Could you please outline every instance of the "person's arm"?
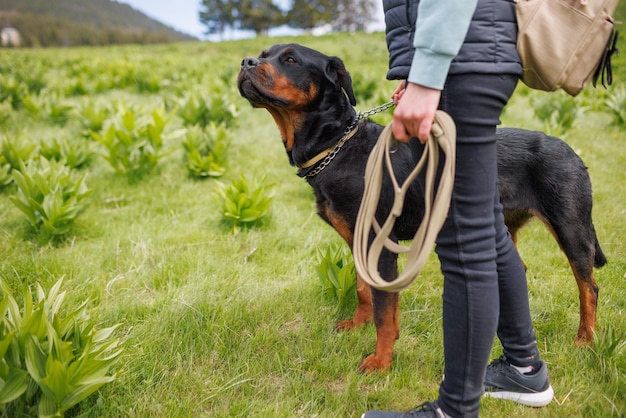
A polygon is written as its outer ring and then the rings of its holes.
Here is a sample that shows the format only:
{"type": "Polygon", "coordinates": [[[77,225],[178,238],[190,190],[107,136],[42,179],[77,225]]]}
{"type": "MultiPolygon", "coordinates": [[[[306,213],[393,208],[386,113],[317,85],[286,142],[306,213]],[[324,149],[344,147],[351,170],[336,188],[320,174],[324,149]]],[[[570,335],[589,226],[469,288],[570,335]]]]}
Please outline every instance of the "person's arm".
{"type": "Polygon", "coordinates": [[[408,78],[409,82],[436,89],[442,89],[452,60],[458,53],[466,36],[471,20],[477,4],[477,0],[421,0],[418,9],[418,14],[414,39],[415,52],[408,78]]]}
{"type": "Polygon", "coordinates": [[[416,48],[407,82],[402,82],[393,96],[397,106],[394,112],[392,131],[397,140],[406,142],[412,137],[418,137],[421,143],[426,143],[439,102],[442,89],[446,80],[451,62],[462,46],[478,0],[421,0],[419,6],[414,45],[416,48]]]}

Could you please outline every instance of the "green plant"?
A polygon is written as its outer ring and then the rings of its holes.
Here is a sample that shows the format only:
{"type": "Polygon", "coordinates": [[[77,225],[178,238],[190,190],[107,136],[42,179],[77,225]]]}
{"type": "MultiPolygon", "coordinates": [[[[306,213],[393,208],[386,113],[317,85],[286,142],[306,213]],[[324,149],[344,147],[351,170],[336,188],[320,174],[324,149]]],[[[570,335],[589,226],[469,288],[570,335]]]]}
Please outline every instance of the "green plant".
{"type": "Polygon", "coordinates": [[[12,183],[11,168],[9,164],[5,162],[3,157],[1,155],[0,158],[0,191],[7,186],[12,183]]]}
{"type": "Polygon", "coordinates": [[[62,93],[67,96],[75,96],[86,95],[90,92],[90,88],[87,81],[85,76],[79,76],[81,77],[71,78],[68,80],[62,80],[65,82],[58,88],[62,93]]]}
{"type": "Polygon", "coordinates": [[[200,125],[202,127],[206,127],[210,122],[231,124],[237,116],[237,108],[230,100],[228,94],[224,93],[218,88],[214,88],[209,93],[197,92],[191,93],[178,100],[178,114],[182,119],[186,126],[200,125]]]}
{"type": "Polygon", "coordinates": [[[318,249],[317,254],[318,265],[316,266],[316,270],[321,282],[324,294],[333,299],[337,300],[339,310],[344,309],[349,301],[355,296],[356,286],[356,275],[354,263],[350,253],[345,245],[328,246],[325,251],[318,249]]]}
{"type": "Polygon", "coordinates": [[[50,94],[36,96],[32,95],[28,95],[22,98],[22,106],[26,109],[35,117],[39,117],[54,124],[62,126],[66,124],[74,107],[67,103],[57,94],[52,93],[50,94]]]}
{"type": "Polygon", "coordinates": [[[162,80],[160,76],[150,69],[146,69],[138,72],[135,77],[135,82],[136,88],[139,93],[157,93],[161,88],[161,84],[162,80]]]}
{"type": "Polygon", "coordinates": [[[4,75],[0,74],[0,102],[6,102],[10,103],[13,109],[17,109],[21,107],[22,103],[22,98],[28,94],[28,89],[27,85],[21,82],[11,75],[4,75]]]}
{"type": "Polygon", "coordinates": [[[104,385],[115,380],[117,376],[110,372],[121,352],[119,341],[111,337],[118,325],[101,329],[96,328],[96,321],[89,315],[86,301],[64,316],[61,311],[67,293],[61,291],[62,279],[56,282],[47,295],[38,283],[34,293],[26,286],[23,295],[23,310],[18,304],[5,282],[0,280],[3,295],[0,306],[0,404],[3,414],[10,416],[37,415],[41,417],[63,417],[66,411],[84,400],[104,385]]]}
{"type": "Polygon", "coordinates": [[[29,112],[31,116],[35,117],[39,116],[42,110],[43,104],[41,100],[36,96],[35,96],[29,94],[22,97],[21,102],[23,108],[29,112]]]}
{"type": "Polygon", "coordinates": [[[212,122],[204,129],[197,125],[195,125],[188,129],[184,137],[182,144],[185,151],[186,166],[190,174],[194,177],[201,178],[222,176],[225,172],[224,164],[226,159],[226,151],[228,144],[228,140],[226,127],[222,124],[218,124],[212,122]]]}
{"type": "Polygon", "coordinates": [[[608,96],[604,103],[604,107],[610,112],[613,117],[612,123],[617,126],[620,127],[626,126],[626,87],[622,86],[615,89],[612,95],[608,96]]]}
{"type": "Polygon", "coordinates": [[[87,101],[77,108],[80,123],[83,129],[83,135],[89,137],[91,132],[101,132],[105,122],[109,117],[112,112],[110,106],[93,101],[87,101]]]}
{"type": "Polygon", "coordinates": [[[535,116],[543,122],[545,133],[556,136],[562,136],[570,130],[576,120],[584,115],[586,108],[582,107],[576,99],[562,92],[555,92],[548,94],[542,94],[536,95],[531,98],[531,104],[533,108],[535,116]]]}
{"type": "Polygon", "coordinates": [[[272,199],[271,190],[274,184],[268,184],[264,175],[261,179],[256,179],[250,180],[241,174],[238,179],[233,181],[228,185],[219,182],[215,193],[221,202],[221,214],[225,221],[229,223],[233,232],[237,232],[243,227],[248,227],[260,224],[266,217],[269,211],[272,199]]]}
{"type": "Polygon", "coordinates": [[[22,163],[19,170],[13,170],[12,177],[18,189],[17,195],[10,196],[10,200],[26,215],[31,225],[37,232],[42,242],[48,242],[52,237],[66,234],[72,227],[77,217],[85,208],[84,200],[91,192],[84,183],[85,175],[76,176],[69,168],[60,163],[41,158],[36,162],[30,162],[27,166],[22,163]]]}
{"type": "Polygon", "coordinates": [[[28,161],[36,150],[37,145],[18,137],[14,137],[10,138],[4,137],[0,143],[0,153],[6,163],[10,165],[13,170],[19,169],[22,162],[28,161]]]}
{"type": "Polygon", "coordinates": [[[63,140],[55,138],[54,139],[42,141],[39,148],[39,154],[48,160],[62,161],[67,167],[79,169],[88,166],[92,160],[93,154],[89,147],[89,145],[84,138],[75,139],[70,137],[63,140]]]}
{"type": "Polygon", "coordinates": [[[594,333],[594,337],[590,349],[592,356],[592,365],[596,367],[608,378],[613,372],[622,373],[624,378],[626,378],[626,350],[626,335],[623,333],[619,334],[609,323],[603,330],[594,333]]]}
{"type": "Polygon", "coordinates": [[[122,106],[115,117],[107,121],[102,133],[91,132],[92,137],[105,146],[106,153],[103,155],[118,175],[126,175],[130,182],[138,180],[152,171],[166,154],[164,150],[164,130],[172,115],[166,114],[162,107],[155,108],[151,114],[151,118],[147,120],[140,109],[127,108],[122,106]]]}
{"type": "Polygon", "coordinates": [[[0,126],[6,124],[10,121],[13,110],[13,109],[10,103],[0,101],[0,126]]]}
{"type": "Polygon", "coordinates": [[[65,125],[69,119],[72,111],[73,111],[73,106],[65,102],[56,96],[46,98],[44,103],[45,109],[45,117],[52,123],[58,125],[65,125]]]}
{"type": "Polygon", "coordinates": [[[29,93],[38,94],[46,87],[45,75],[46,67],[36,60],[31,61],[25,60],[16,68],[15,73],[18,80],[26,85],[29,93]]]}

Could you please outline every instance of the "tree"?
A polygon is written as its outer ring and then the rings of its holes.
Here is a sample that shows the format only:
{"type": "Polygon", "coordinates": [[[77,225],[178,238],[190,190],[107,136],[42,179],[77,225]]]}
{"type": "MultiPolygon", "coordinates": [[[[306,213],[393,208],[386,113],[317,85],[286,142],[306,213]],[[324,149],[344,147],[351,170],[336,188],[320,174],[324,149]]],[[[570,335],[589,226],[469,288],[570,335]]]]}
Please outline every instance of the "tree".
{"type": "Polygon", "coordinates": [[[331,0],[318,0],[302,1],[294,0],[287,14],[287,24],[294,28],[309,30],[327,23],[331,23],[333,18],[334,5],[335,1],[331,0]]]}
{"type": "Polygon", "coordinates": [[[235,29],[252,30],[257,34],[266,34],[268,30],[286,23],[291,27],[309,30],[327,24],[331,24],[333,29],[339,31],[355,31],[364,30],[372,19],[375,8],[374,0],[292,0],[287,12],[283,13],[277,3],[283,4],[285,0],[202,0],[200,15],[200,21],[207,27],[206,34],[223,34],[227,28],[235,29]]]}
{"type": "Polygon", "coordinates": [[[237,28],[253,30],[257,34],[266,34],[270,28],[279,26],[283,23],[284,19],[282,12],[278,6],[271,0],[239,0],[236,10],[235,21],[237,28]]]}
{"type": "Polygon", "coordinates": [[[223,34],[226,28],[234,26],[234,10],[236,6],[234,0],[202,0],[199,16],[199,21],[208,27],[204,34],[223,34]]]}
{"type": "Polygon", "coordinates": [[[291,27],[309,30],[327,24],[331,24],[333,29],[337,31],[356,31],[366,29],[368,23],[372,21],[375,10],[375,0],[320,0],[302,1],[294,0],[287,15],[287,22],[291,27]]]}
{"type": "Polygon", "coordinates": [[[376,8],[373,0],[335,0],[336,6],[334,16],[332,23],[333,30],[338,31],[362,31],[366,29],[368,24],[372,21],[376,8]]]}

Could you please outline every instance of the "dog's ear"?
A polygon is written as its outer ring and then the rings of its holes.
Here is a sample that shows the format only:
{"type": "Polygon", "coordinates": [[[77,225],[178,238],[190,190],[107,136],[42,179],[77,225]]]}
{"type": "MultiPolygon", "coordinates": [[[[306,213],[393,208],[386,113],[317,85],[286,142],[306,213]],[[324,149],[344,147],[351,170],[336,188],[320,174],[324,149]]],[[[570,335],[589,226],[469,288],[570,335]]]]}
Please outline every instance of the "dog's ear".
{"type": "Polygon", "coordinates": [[[356,100],[352,86],[352,79],[343,62],[339,57],[329,57],[329,61],[325,73],[326,77],[338,87],[343,89],[349,100],[352,106],[356,106],[356,100]]]}

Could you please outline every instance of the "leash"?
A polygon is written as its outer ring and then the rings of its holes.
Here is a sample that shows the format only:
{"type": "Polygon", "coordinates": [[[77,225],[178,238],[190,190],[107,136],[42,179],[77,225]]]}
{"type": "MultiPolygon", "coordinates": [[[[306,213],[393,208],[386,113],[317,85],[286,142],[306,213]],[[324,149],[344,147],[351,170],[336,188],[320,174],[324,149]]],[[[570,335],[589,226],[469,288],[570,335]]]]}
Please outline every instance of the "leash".
{"type": "Polygon", "coordinates": [[[396,141],[391,132],[391,122],[383,130],[368,160],[365,175],[365,190],[356,222],[353,247],[353,255],[356,270],[362,279],[376,289],[392,292],[398,292],[406,288],[414,281],[429,257],[436,238],[447,216],[454,182],[456,146],[456,129],[452,118],[444,111],[437,111],[429,137],[426,143],[422,157],[401,187],[395,177],[391,163],[390,150],[396,141]],[[425,214],[410,246],[405,247],[388,239],[396,219],[401,215],[407,190],[426,164],[425,207],[425,214]],[[389,282],[380,277],[378,270],[379,259],[383,249],[399,254],[408,252],[408,256],[405,268],[395,280],[389,282]],[[395,194],[391,212],[381,227],[375,218],[382,187],[383,172],[385,167],[389,173],[395,194]],[[439,150],[446,156],[436,195],[434,190],[439,159],[439,150]],[[375,235],[373,241],[369,244],[372,227],[375,235]]]}

